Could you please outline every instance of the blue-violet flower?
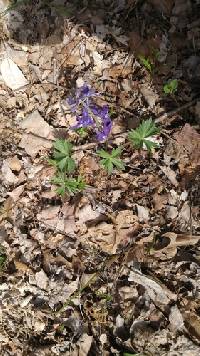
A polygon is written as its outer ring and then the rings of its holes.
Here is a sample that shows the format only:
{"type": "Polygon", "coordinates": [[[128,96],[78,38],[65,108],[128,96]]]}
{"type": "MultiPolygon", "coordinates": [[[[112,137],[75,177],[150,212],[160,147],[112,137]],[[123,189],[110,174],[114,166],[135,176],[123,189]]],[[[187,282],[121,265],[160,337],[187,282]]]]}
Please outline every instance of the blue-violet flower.
{"type": "Polygon", "coordinates": [[[77,129],[83,127],[92,127],[96,133],[96,137],[98,141],[104,141],[108,136],[111,130],[112,126],[112,122],[109,115],[109,109],[107,105],[99,106],[94,103],[93,98],[100,94],[97,93],[86,84],[85,83],[82,87],[78,88],[76,92],[75,97],[70,97],[67,101],[70,107],[71,112],[75,113],[76,115],[77,124],[70,128],[77,129]]]}

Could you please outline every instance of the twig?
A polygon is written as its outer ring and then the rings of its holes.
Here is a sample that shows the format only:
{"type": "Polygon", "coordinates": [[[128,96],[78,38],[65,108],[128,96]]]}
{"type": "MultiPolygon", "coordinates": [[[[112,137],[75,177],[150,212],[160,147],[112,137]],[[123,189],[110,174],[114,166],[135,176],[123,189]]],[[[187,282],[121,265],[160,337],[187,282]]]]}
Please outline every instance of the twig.
{"type": "Polygon", "coordinates": [[[165,120],[170,117],[178,113],[183,110],[188,108],[195,104],[196,102],[199,98],[196,98],[190,102],[183,105],[169,112],[163,114],[157,117],[155,120],[156,123],[164,123],[165,120]]]}

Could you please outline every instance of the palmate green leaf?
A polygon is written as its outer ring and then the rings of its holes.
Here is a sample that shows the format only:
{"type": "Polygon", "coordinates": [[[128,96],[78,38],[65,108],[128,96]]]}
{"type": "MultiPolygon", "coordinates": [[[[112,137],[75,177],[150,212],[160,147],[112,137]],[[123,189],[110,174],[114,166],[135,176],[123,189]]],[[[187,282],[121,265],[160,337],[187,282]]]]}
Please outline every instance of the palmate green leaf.
{"type": "Polygon", "coordinates": [[[151,137],[159,133],[160,131],[159,129],[152,120],[150,117],[150,119],[143,121],[139,126],[139,127],[134,130],[131,130],[128,135],[128,137],[131,143],[138,149],[142,149],[143,145],[144,143],[149,151],[150,151],[154,148],[159,146],[151,140],[147,140],[148,137],[151,137]]]}
{"type": "Polygon", "coordinates": [[[75,161],[70,157],[64,157],[64,158],[60,160],[57,164],[58,168],[62,171],[67,171],[68,173],[72,173],[75,169],[75,161]]]}
{"type": "Polygon", "coordinates": [[[63,154],[67,156],[69,156],[71,153],[73,145],[68,141],[67,140],[59,139],[55,141],[53,145],[54,149],[63,154]]]}
{"type": "Polygon", "coordinates": [[[151,118],[150,119],[144,120],[140,125],[135,131],[138,132],[139,135],[144,138],[147,138],[151,136],[155,135],[159,133],[159,131],[158,126],[157,128],[154,122],[153,122],[151,118]]]}
{"type": "Polygon", "coordinates": [[[108,152],[102,149],[98,151],[97,150],[97,154],[102,158],[109,159],[112,157],[112,158],[117,157],[119,157],[122,151],[122,149],[123,148],[119,147],[115,149],[112,149],[111,153],[108,152]]]}
{"type": "Polygon", "coordinates": [[[101,158],[108,159],[110,158],[110,153],[106,152],[106,151],[102,149],[98,151],[97,152],[97,153],[101,158]]]}
{"type": "Polygon", "coordinates": [[[103,166],[107,171],[109,175],[111,174],[114,168],[112,161],[109,159],[105,160],[102,160],[101,162],[103,166]]]}
{"type": "Polygon", "coordinates": [[[122,151],[123,150],[119,147],[115,149],[112,149],[111,153],[108,152],[104,150],[97,151],[97,154],[102,158],[104,159],[100,160],[100,163],[108,173],[110,175],[113,171],[114,168],[117,168],[118,170],[122,170],[125,168],[123,163],[119,157],[122,151]]]}
{"type": "Polygon", "coordinates": [[[85,189],[86,185],[86,184],[81,176],[80,176],[77,178],[69,178],[64,175],[66,174],[61,173],[56,176],[52,178],[52,183],[56,185],[58,185],[58,187],[56,190],[56,191],[58,194],[63,196],[66,193],[70,195],[73,195],[85,189]]]}
{"type": "Polygon", "coordinates": [[[124,163],[119,159],[117,159],[113,158],[112,161],[113,165],[117,167],[116,168],[120,170],[124,170],[125,168],[124,163]]]}
{"type": "Polygon", "coordinates": [[[111,155],[114,159],[115,158],[119,157],[122,152],[122,149],[123,148],[119,147],[115,149],[112,149],[111,155]]]}
{"type": "Polygon", "coordinates": [[[76,164],[75,166],[75,161],[71,158],[71,154],[73,145],[68,141],[66,140],[56,140],[53,146],[54,147],[53,158],[55,159],[51,160],[56,162],[56,165],[60,171],[64,171],[70,173],[71,173],[75,170],[76,164]]]}
{"type": "Polygon", "coordinates": [[[155,148],[159,147],[157,143],[149,140],[144,139],[144,143],[146,146],[148,151],[149,150],[150,151],[155,148]]]}

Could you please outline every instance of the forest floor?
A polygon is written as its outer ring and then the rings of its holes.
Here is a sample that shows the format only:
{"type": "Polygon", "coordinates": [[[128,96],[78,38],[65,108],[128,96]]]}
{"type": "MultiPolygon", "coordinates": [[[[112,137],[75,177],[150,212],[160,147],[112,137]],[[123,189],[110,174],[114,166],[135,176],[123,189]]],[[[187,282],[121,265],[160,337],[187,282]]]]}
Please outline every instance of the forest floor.
{"type": "MultiPolygon", "coordinates": [[[[0,162],[1,168],[0,189],[0,277],[1,313],[0,354],[4,356],[17,355],[50,356],[54,355],[83,356],[136,355],[145,356],[200,356],[200,194],[200,135],[199,131],[200,113],[200,1],[167,0],[95,1],[48,2],[32,2],[12,10],[1,19],[0,110],[0,162]],[[97,142],[91,133],[81,135],[69,128],[75,123],[65,99],[84,83],[101,94],[100,101],[108,105],[112,121],[112,129],[106,144],[107,149],[123,147],[121,158],[125,166],[124,171],[116,170],[109,176],[100,164],[97,150],[106,146],[97,142]],[[51,181],[56,168],[48,164],[47,157],[52,157],[52,144],[58,138],[69,139],[73,144],[73,156],[78,166],[78,172],[87,183],[86,190],[72,197],[58,195],[51,181]],[[151,152],[135,149],[128,140],[128,131],[139,126],[141,121],[153,118],[160,129],[159,147],[151,152]],[[169,94],[164,92],[164,85],[174,79],[178,87],[169,94]]],[[[0,1],[1,10],[5,1],[0,1]]]]}

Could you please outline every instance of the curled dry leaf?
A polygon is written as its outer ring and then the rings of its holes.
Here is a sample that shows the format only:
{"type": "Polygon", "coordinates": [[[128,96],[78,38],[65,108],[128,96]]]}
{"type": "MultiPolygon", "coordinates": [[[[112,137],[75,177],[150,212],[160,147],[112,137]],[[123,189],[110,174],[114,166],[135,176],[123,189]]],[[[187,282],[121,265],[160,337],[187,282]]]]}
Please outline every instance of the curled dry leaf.
{"type": "Polygon", "coordinates": [[[155,282],[152,278],[149,278],[141,273],[137,271],[132,270],[130,273],[128,280],[143,286],[151,299],[155,304],[157,306],[163,310],[169,303],[175,300],[176,300],[176,295],[169,290],[163,285],[160,283],[155,282]]]}
{"type": "MultiPolygon", "coordinates": [[[[125,210],[118,213],[116,219],[112,218],[112,223],[104,222],[106,221],[101,222],[95,226],[88,228],[88,232],[86,236],[86,240],[90,240],[89,241],[99,245],[102,250],[106,252],[111,254],[115,253],[119,248],[127,245],[137,234],[140,229],[140,225],[137,216],[133,214],[133,212],[129,210],[125,210]]],[[[109,216],[106,219],[108,220],[109,216]]]]}

